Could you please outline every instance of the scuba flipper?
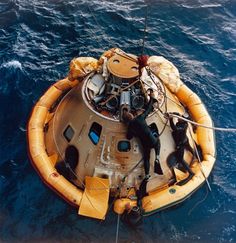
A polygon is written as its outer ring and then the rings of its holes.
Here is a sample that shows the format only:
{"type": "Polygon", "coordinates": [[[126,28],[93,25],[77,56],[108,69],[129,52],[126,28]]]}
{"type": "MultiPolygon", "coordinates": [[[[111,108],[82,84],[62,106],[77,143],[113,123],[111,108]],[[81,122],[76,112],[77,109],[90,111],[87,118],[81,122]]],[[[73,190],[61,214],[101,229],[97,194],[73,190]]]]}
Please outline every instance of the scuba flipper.
{"type": "Polygon", "coordinates": [[[155,160],[154,165],[154,171],[156,174],[163,175],[163,172],[161,168],[159,160],[155,160]]]}
{"type": "Polygon", "coordinates": [[[194,175],[195,174],[190,174],[188,177],[176,183],[176,185],[181,186],[185,185],[185,184],[191,180],[194,175]]]}
{"type": "Polygon", "coordinates": [[[141,208],[142,208],[142,198],[147,195],[146,188],[148,180],[147,178],[144,178],[140,186],[138,191],[137,192],[137,206],[141,208]]]}
{"type": "Polygon", "coordinates": [[[137,190],[137,194],[138,198],[142,199],[143,197],[147,195],[146,191],[146,187],[148,180],[149,179],[144,178],[140,186],[138,192],[137,190]]]}

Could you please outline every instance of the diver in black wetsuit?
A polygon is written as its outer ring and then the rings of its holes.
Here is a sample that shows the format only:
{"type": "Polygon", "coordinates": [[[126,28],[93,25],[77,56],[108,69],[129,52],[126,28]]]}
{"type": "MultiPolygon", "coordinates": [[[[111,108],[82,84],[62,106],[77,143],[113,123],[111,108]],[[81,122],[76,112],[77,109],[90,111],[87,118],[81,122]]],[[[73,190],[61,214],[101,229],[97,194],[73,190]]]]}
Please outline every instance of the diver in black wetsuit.
{"type": "Polygon", "coordinates": [[[146,194],[146,186],[148,181],[150,177],[149,173],[150,169],[150,153],[152,148],[154,148],[156,157],[154,167],[154,172],[158,174],[163,174],[160,164],[159,160],[160,148],[160,142],[159,137],[155,137],[152,133],[151,129],[150,128],[147,124],[145,119],[151,111],[154,102],[153,91],[151,90],[149,96],[150,94],[150,100],[148,104],[148,106],[145,112],[135,117],[131,113],[124,109],[123,112],[123,118],[124,122],[128,124],[127,137],[127,139],[132,139],[130,138],[135,137],[139,138],[143,148],[143,154],[145,174],[145,177],[142,182],[137,193],[137,206],[142,209],[141,200],[146,194]]]}
{"type": "Polygon", "coordinates": [[[159,137],[155,137],[152,133],[151,129],[150,128],[147,124],[145,119],[151,111],[155,99],[153,97],[153,91],[151,91],[150,94],[150,100],[148,104],[148,106],[145,112],[135,117],[129,112],[125,109],[123,113],[123,118],[124,122],[128,124],[127,137],[127,139],[132,139],[130,138],[135,137],[139,138],[143,148],[144,158],[144,166],[146,179],[149,179],[150,175],[149,176],[150,164],[150,154],[152,147],[153,149],[154,147],[156,156],[155,163],[154,171],[159,174],[163,174],[162,170],[161,169],[159,161],[160,147],[160,142],[159,137]]]}
{"type": "Polygon", "coordinates": [[[178,122],[175,124],[174,125],[173,118],[174,117],[170,117],[170,125],[173,131],[172,130],[172,135],[175,142],[176,148],[175,155],[178,163],[180,163],[187,172],[188,170],[189,176],[185,179],[183,180],[178,182],[177,185],[183,185],[187,183],[194,175],[193,171],[191,169],[187,163],[184,159],[184,150],[186,149],[192,153],[193,155],[195,154],[191,146],[190,146],[188,138],[186,134],[188,126],[188,123],[185,121],[181,119],[178,119],[178,122]]]}

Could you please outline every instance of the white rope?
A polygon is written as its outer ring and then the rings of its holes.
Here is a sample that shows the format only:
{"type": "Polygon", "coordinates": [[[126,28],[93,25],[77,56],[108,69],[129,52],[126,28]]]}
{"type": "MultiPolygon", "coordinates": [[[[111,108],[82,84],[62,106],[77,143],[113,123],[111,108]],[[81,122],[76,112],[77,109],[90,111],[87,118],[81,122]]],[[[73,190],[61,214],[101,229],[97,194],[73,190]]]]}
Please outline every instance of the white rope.
{"type": "Polygon", "coordinates": [[[148,6],[149,8],[148,3],[146,0],[144,1],[146,5],[146,7],[145,20],[143,33],[142,46],[142,50],[141,55],[143,55],[145,46],[145,41],[147,33],[147,27],[148,13],[148,6]]]}
{"type": "Polygon", "coordinates": [[[116,241],[114,242],[118,243],[119,231],[120,218],[120,214],[118,214],[117,222],[116,233],[116,241]]]}
{"type": "MultiPolygon", "coordinates": [[[[198,126],[214,130],[229,132],[236,132],[236,128],[225,128],[210,126],[204,125],[190,120],[182,117],[182,116],[177,115],[169,113],[167,114],[171,117],[176,117],[183,120],[195,125],[198,126]]],[[[167,99],[169,99],[173,102],[177,104],[179,106],[183,107],[184,111],[186,109],[180,104],[179,104],[165,94],[163,95],[165,95],[167,99]]],[[[149,70],[158,78],[163,82],[163,81],[160,77],[155,75],[152,71],[151,69],[149,70]]]]}
{"type": "Polygon", "coordinates": [[[190,120],[179,115],[169,113],[167,114],[171,117],[175,117],[183,120],[190,123],[195,125],[198,126],[203,127],[209,129],[221,131],[230,132],[236,132],[236,128],[223,128],[211,126],[204,125],[190,120]]]}

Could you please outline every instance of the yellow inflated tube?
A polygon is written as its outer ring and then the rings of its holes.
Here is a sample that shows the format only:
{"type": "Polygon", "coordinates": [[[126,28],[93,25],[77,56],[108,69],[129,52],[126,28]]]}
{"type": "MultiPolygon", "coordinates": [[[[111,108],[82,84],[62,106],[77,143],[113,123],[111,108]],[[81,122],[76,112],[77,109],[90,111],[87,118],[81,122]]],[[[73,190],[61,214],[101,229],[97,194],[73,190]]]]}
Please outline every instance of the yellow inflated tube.
{"type": "Polygon", "coordinates": [[[76,187],[57,172],[50,157],[48,155],[45,148],[44,133],[44,128],[50,114],[50,110],[57,101],[59,97],[76,85],[79,82],[76,80],[72,82],[66,78],[59,81],[50,87],[37,103],[33,109],[28,125],[27,133],[28,137],[28,145],[29,153],[33,165],[36,169],[43,180],[49,187],[53,189],[62,197],[70,203],[75,206],[79,207],[82,197],[83,192],[76,187]]]}
{"type": "MultiPolygon", "coordinates": [[[[159,211],[163,209],[177,204],[183,201],[199,188],[205,181],[209,175],[212,169],[215,162],[215,143],[214,134],[213,130],[201,127],[198,127],[196,132],[197,142],[201,147],[203,155],[203,160],[200,165],[199,163],[195,163],[192,167],[192,169],[195,174],[191,181],[186,184],[182,186],[174,185],[166,188],[162,190],[152,192],[147,196],[142,199],[142,204],[144,211],[144,216],[146,216],[159,211]]],[[[172,91],[176,96],[182,104],[186,106],[194,120],[198,123],[208,126],[213,126],[212,121],[205,107],[202,103],[200,98],[183,83],[176,91],[172,91]]],[[[117,200],[116,201],[114,207],[115,212],[119,214],[123,214],[127,203],[132,206],[136,205],[136,201],[131,200],[127,198],[122,198],[117,200]]]]}

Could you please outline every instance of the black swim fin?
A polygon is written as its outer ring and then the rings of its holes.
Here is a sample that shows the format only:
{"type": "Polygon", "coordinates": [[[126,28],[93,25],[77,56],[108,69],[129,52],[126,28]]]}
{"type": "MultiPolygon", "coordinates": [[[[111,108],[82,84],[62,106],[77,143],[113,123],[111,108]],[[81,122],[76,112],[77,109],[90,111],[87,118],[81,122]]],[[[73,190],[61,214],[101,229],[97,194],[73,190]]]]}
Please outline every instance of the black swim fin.
{"type": "Polygon", "coordinates": [[[177,183],[176,184],[176,185],[181,186],[185,185],[185,184],[191,180],[194,175],[195,174],[190,174],[187,178],[182,180],[177,183]]]}
{"type": "Polygon", "coordinates": [[[143,197],[147,195],[146,188],[148,180],[149,179],[144,178],[140,186],[138,191],[137,192],[137,206],[141,208],[142,208],[142,201],[141,201],[143,197]]]}
{"type": "Polygon", "coordinates": [[[155,160],[154,165],[154,171],[156,174],[163,175],[163,172],[161,168],[160,163],[158,160],[155,160]]]}

